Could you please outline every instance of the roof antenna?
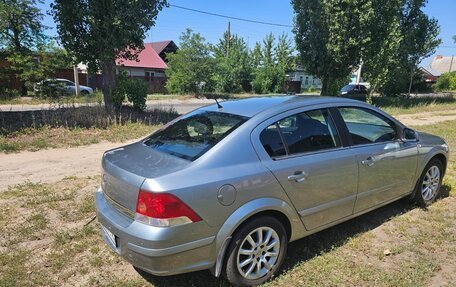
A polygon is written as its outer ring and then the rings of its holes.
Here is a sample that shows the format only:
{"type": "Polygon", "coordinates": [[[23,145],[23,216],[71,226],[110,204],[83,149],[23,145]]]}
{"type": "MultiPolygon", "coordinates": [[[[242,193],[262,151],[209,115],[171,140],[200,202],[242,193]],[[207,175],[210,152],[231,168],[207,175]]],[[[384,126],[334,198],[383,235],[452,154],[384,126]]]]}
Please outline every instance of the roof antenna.
{"type": "Polygon", "coordinates": [[[218,110],[219,109],[223,109],[223,106],[221,106],[217,99],[218,98],[214,98],[216,102],[218,110]]]}

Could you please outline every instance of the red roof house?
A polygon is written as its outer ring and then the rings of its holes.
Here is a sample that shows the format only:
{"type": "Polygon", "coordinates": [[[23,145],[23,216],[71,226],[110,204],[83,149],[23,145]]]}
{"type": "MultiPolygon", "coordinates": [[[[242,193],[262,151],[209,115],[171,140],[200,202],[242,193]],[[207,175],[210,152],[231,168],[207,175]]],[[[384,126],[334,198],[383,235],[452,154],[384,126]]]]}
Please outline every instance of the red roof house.
{"type": "MultiPolygon", "coordinates": [[[[150,83],[151,89],[149,89],[153,92],[157,91],[156,86],[164,86],[166,79],[165,71],[168,67],[166,63],[166,54],[169,53],[176,52],[178,48],[173,41],[162,41],[160,42],[144,43],[144,49],[139,54],[136,60],[116,59],[117,70],[121,70],[126,71],[130,77],[141,78],[150,83]]],[[[161,92],[163,88],[159,88],[158,91],[161,92]]]]}

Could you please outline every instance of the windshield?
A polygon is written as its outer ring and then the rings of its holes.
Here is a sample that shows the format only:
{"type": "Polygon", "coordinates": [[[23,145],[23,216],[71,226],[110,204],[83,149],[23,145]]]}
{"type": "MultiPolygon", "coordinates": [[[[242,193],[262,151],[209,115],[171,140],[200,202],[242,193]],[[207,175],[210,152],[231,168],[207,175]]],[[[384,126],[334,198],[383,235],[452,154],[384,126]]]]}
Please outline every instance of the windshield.
{"type": "Polygon", "coordinates": [[[341,91],[343,92],[347,92],[353,89],[353,85],[347,85],[343,87],[342,87],[341,91]]]}
{"type": "Polygon", "coordinates": [[[172,124],[158,131],[145,140],[146,145],[158,150],[187,160],[194,161],[205,153],[225,137],[245,122],[249,118],[242,116],[219,112],[213,112],[197,110],[181,118],[172,124]]]}

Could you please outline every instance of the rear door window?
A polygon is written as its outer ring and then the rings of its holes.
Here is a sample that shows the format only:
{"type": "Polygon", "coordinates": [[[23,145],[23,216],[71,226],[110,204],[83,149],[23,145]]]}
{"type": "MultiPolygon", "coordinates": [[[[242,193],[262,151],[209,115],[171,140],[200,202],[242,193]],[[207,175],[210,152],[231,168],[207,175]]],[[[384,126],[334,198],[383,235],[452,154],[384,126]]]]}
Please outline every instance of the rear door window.
{"type": "Polygon", "coordinates": [[[243,116],[219,112],[200,111],[198,110],[186,115],[170,125],[158,131],[145,140],[144,143],[154,149],[185,159],[193,161],[201,156],[225,137],[249,119],[243,116]]]}
{"type": "Polygon", "coordinates": [[[327,109],[319,109],[293,115],[285,118],[270,126],[261,132],[260,139],[263,146],[271,157],[287,154],[291,155],[340,147],[341,144],[337,130],[331,117],[327,109]]]}

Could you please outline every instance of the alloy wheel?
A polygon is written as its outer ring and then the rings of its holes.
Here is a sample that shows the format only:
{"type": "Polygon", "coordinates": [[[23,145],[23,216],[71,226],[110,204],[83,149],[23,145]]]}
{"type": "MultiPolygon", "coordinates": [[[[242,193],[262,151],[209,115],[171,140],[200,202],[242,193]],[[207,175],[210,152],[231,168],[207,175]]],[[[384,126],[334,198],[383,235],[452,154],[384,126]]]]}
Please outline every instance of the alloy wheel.
{"type": "Polygon", "coordinates": [[[440,182],[440,169],[436,166],[434,165],[429,168],[424,177],[423,180],[421,187],[421,191],[422,197],[425,201],[429,201],[430,200],[435,196],[438,191],[440,182]]]}
{"type": "Polygon", "coordinates": [[[241,243],[237,256],[237,267],[240,274],[246,279],[255,280],[265,276],[272,268],[276,263],[278,259],[280,247],[280,238],[276,231],[269,227],[259,227],[248,234],[241,243]]]}

